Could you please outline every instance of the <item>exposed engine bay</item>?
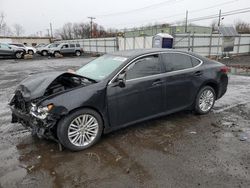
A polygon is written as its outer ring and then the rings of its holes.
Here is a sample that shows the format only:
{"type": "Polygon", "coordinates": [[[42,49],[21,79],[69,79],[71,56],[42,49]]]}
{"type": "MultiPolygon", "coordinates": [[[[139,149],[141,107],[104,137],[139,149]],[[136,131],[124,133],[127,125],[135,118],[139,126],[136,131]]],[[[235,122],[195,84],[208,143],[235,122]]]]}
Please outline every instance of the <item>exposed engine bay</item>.
{"type": "Polygon", "coordinates": [[[49,85],[44,94],[44,96],[49,96],[53,94],[61,92],[74,88],[81,86],[86,86],[92,83],[91,81],[81,76],[76,75],[69,73],[68,75],[67,73],[62,75],[57,78],[49,85]]]}

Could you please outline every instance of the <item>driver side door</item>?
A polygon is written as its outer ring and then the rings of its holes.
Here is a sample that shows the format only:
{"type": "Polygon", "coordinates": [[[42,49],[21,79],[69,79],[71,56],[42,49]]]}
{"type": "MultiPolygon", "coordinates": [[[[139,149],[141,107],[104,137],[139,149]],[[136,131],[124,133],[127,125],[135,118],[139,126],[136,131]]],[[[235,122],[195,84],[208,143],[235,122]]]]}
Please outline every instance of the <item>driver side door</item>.
{"type": "Polygon", "coordinates": [[[163,95],[164,89],[164,78],[162,74],[162,66],[157,53],[152,55],[145,56],[137,60],[130,65],[124,70],[126,77],[125,86],[119,86],[116,81],[108,85],[107,90],[108,109],[110,120],[111,126],[121,127],[142,120],[147,119],[160,113],[164,111],[164,99],[163,95]]]}

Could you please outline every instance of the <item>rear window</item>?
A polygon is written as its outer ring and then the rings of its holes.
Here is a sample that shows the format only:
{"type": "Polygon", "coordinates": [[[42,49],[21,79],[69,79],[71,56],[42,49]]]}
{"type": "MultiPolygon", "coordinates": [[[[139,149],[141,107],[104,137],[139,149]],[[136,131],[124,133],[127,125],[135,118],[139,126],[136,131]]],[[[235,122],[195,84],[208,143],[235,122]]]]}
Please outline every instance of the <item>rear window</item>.
{"type": "Polygon", "coordinates": [[[201,61],[195,58],[191,57],[191,59],[193,67],[194,67],[200,64],[201,62],[201,61]]]}

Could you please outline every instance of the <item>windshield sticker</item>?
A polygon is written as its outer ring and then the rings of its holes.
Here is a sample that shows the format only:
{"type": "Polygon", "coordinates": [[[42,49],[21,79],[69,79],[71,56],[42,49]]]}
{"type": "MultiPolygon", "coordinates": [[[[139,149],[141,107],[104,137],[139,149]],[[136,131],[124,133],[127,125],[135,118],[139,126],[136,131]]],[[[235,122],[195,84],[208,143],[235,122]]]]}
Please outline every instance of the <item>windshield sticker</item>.
{"type": "Polygon", "coordinates": [[[114,57],[113,60],[119,61],[123,61],[122,62],[127,60],[127,58],[123,57],[114,57]]]}

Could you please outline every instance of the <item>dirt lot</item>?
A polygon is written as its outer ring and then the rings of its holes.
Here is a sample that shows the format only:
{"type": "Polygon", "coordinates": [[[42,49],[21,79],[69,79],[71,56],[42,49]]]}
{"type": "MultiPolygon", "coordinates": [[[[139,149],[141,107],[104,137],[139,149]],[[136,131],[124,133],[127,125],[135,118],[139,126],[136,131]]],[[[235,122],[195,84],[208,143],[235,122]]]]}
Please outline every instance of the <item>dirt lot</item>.
{"type": "Polygon", "coordinates": [[[80,152],[58,151],[58,145],[54,142],[32,138],[30,134],[20,124],[10,124],[10,111],[7,105],[7,100],[17,84],[30,74],[47,71],[60,70],[65,70],[78,67],[90,60],[90,58],[68,58],[64,59],[38,60],[27,61],[1,60],[0,65],[0,182],[0,187],[104,187],[223,187],[250,187],[250,77],[238,76],[231,75],[228,90],[224,97],[218,101],[210,114],[202,116],[196,116],[189,112],[182,112],[129,127],[104,136],[98,144],[87,150],[80,152]]]}

